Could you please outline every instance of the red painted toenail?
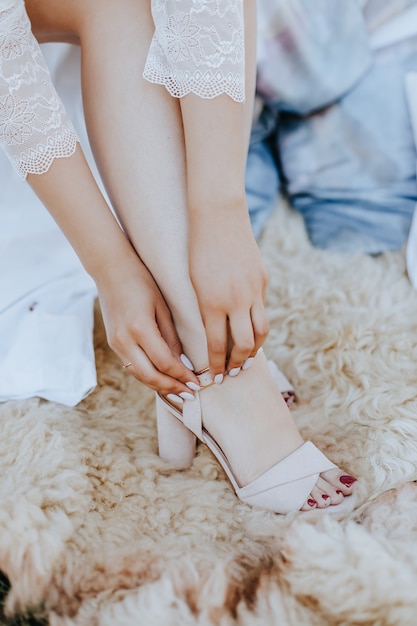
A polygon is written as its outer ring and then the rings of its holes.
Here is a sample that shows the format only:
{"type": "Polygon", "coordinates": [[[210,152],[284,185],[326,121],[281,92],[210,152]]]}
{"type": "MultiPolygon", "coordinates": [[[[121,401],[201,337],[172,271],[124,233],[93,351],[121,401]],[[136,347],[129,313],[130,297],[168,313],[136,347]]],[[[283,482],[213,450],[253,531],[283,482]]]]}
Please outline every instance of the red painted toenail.
{"type": "Polygon", "coordinates": [[[347,487],[351,487],[357,479],[355,477],[348,475],[342,475],[339,480],[342,484],[347,487]]]}
{"type": "Polygon", "coordinates": [[[336,493],[338,495],[343,495],[343,492],[339,490],[337,490],[336,493]]]}
{"type": "Polygon", "coordinates": [[[329,499],[330,496],[326,494],[323,494],[322,497],[323,500],[325,500],[329,499]]]}
{"type": "Polygon", "coordinates": [[[317,503],[316,501],[312,499],[308,499],[307,504],[312,507],[316,505],[317,503]]]}

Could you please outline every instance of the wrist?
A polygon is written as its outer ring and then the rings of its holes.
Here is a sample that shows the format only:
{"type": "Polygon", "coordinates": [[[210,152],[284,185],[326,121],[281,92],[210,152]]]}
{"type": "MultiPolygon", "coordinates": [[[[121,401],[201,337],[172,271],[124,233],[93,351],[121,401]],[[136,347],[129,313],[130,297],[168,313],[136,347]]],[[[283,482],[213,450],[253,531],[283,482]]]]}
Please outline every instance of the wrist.
{"type": "Polygon", "coordinates": [[[119,236],[116,241],[113,241],[111,246],[98,244],[96,248],[92,247],[89,252],[88,258],[83,261],[84,266],[88,274],[92,277],[98,288],[106,286],[114,280],[119,281],[123,275],[133,263],[136,269],[143,267],[143,265],[132,246],[123,233],[119,236]]]}
{"type": "Polygon", "coordinates": [[[245,193],[230,194],[230,193],[219,194],[215,192],[211,196],[199,197],[195,197],[190,199],[188,204],[189,208],[189,217],[191,224],[194,222],[204,222],[208,227],[212,226],[215,227],[218,223],[243,220],[248,217],[248,208],[245,193]]]}

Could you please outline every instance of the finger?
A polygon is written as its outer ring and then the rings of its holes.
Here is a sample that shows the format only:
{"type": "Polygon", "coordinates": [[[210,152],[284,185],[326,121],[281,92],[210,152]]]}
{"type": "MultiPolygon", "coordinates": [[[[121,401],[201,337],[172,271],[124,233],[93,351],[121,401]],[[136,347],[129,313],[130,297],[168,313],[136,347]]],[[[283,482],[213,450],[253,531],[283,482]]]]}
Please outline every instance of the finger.
{"type": "Polygon", "coordinates": [[[217,383],[222,382],[226,367],[227,347],[227,317],[222,313],[209,315],[204,319],[207,340],[209,364],[211,374],[217,383]]]}
{"type": "Polygon", "coordinates": [[[122,361],[131,363],[127,371],[137,379],[151,389],[156,391],[164,396],[175,396],[181,400],[187,399],[190,400],[194,399],[194,396],[188,387],[180,382],[176,379],[166,374],[159,371],[141,348],[137,345],[133,345],[129,349],[129,357],[123,356],[122,361]]]}
{"type": "Polygon", "coordinates": [[[249,314],[248,313],[231,316],[229,320],[230,331],[233,342],[227,365],[229,375],[233,376],[237,375],[245,362],[253,352],[254,348],[254,334],[252,324],[252,320],[249,314]]]}
{"type": "Polygon", "coordinates": [[[180,357],[182,353],[182,347],[181,342],[175,328],[170,311],[167,307],[161,306],[156,309],[156,321],[162,337],[165,341],[173,354],[180,357]]]}
{"type": "Polygon", "coordinates": [[[254,336],[254,348],[253,353],[249,356],[253,357],[263,345],[268,335],[269,331],[269,323],[265,309],[263,305],[254,305],[251,310],[251,314],[252,324],[254,336]]]}
{"type": "Polygon", "coordinates": [[[262,281],[263,279],[262,286],[262,300],[264,306],[266,303],[267,294],[268,284],[268,275],[265,269],[263,271],[263,276],[262,281]]]}
{"type": "Polygon", "coordinates": [[[156,310],[156,321],[161,335],[171,352],[180,362],[186,369],[182,368],[183,376],[186,376],[186,381],[183,377],[179,379],[186,382],[192,382],[198,386],[199,382],[193,371],[192,365],[188,358],[183,354],[183,350],[181,342],[175,328],[169,309],[166,307],[162,307],[156,310]]]}
{"type": "MultiPolygon", "coordinates": [[[[141,347],[152,364],[159,372],[175,379],[190,390],[195,391],[199,389],[199,382],[195,374],[188,369],[181,360],[179,355],[173,354],[160,331],[160,327],[155,323],[154,327],[147,332],[146,337],[142,337],[138,338],[138,343],[141,347]]],[[[183,389],[184,393],[187,390],[183,389]]]]}

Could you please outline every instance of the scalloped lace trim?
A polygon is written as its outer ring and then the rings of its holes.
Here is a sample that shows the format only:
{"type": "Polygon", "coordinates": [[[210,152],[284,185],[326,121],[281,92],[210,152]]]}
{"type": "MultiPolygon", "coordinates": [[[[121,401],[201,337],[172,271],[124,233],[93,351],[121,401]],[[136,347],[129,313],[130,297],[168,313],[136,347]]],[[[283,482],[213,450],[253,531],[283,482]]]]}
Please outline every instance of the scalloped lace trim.
{"type": "Polygon", "coordinates": [[[238,102],[243,102],[245,98],[244,90],[245,86],[240,75],[235,75],[231,73],[225,75],[221,72],[215,73],[210,71],[202,72],[198,69],[192,74],[186,71],[175,71],[162,67],[160,68],[154,67],[145,69],[144,76],[149,82],[164,85],[171,95],[177,98],[182,98],[191,92],[205,99],[211,99],[225,93],[238,102]]]}
{"type": "Polygon", "coordinates": [[[42,174],[47,172],[56,158],[67,158],[74,155],[78,141],[74,131],[69,127],[60,127],[62,128],[53,135],[49,135],[44,143],[38,144],[35,148],[31,148],[24,152],[20,152],[18,156],[13,160],[17,170],[24,178],[29,174],[42,174]]]}
{"type": "Polygon", "coordinates": [[[172,96],[180,98],[191,92],[203,98],[212,98],[225,93],[238,102],[243,102],[245,98],[244,19],[242,0],[152,0],[152,13],[155,25],[155,32],[147,58],[143,76],[151,82],[164,85],[172,96]]]}

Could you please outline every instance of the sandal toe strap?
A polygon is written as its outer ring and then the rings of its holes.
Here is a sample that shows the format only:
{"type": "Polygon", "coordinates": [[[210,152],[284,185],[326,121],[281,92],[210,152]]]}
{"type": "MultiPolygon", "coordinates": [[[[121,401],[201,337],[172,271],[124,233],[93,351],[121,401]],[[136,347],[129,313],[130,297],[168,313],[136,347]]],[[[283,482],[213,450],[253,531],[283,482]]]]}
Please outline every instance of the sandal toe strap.
{"type": "Polygon", "coordinates": [[[307,441],[295,451],[247,485],[238,490],[239,498],[252,505],[272,510],[278,513],[286,513],[299,510],[306,500],[316,483],[320,473],[336,467],[323,453],[319,451],[312,442],[307,441]]]}

